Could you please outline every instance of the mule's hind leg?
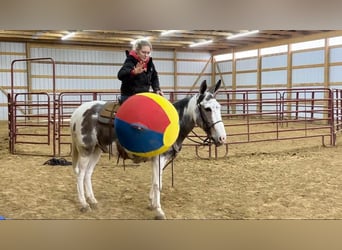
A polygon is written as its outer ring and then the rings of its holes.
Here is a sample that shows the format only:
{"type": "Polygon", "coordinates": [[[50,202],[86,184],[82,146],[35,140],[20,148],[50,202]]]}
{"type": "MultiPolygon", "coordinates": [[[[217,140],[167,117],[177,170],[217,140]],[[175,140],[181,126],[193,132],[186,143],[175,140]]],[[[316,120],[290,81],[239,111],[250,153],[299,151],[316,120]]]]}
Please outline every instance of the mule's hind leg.
{"type": "Polygon", "coordinates": [[[162,170],[165,163],[165,158],[161,156],[157,156],[152,159],[152,184],[149,197],[151,201],[151,208],[156,210],[156,214],[155,218],[158,219],[166,219],[165,213],[164,212],[161,207],[160,198],[160,192],[162,185],[162,170]]]}
{"type": "Polygon", "coordinates": [[[92,186],[92,182],[91,178],[94,170],[98,161],[99,161],[101,155],[101,151],[97,146],[94,151],[89,160],[89,161],[85,174],[84,178],[85,184],[86,197],[88,201],[90,206],[92,209],[96,209],[97,207],[97,201],[94,195],[92,186]]]}
{"type": "Polygon", "coordinates": [[[87,167],[89,162],[89,157],[79,156],[77,163],[76,171],[77,177],[77,188],[79,201],[81,204],[81,212],[85,212],[89,210],[89,205],[86,200],[85,196],[84,187],[84,182],[86,170],[87,167]]]}

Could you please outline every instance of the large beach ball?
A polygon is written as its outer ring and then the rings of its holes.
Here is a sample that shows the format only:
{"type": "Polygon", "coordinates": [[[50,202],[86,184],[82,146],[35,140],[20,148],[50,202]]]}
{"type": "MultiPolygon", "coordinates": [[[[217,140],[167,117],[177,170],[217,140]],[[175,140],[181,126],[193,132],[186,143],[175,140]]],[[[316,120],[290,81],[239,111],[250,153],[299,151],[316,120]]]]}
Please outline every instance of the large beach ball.
{"type": "Polygon", "coordinates": [[[136,155],[144,157],[151,157],[162,153],[169,149],[176,140],[179,133],[179,117],[175,108],[166,98],[154,93],[141,93],[130,97],[121,105],[116,114],[114,122],[115,130],[120,144],[128,151],[136,155]]]}

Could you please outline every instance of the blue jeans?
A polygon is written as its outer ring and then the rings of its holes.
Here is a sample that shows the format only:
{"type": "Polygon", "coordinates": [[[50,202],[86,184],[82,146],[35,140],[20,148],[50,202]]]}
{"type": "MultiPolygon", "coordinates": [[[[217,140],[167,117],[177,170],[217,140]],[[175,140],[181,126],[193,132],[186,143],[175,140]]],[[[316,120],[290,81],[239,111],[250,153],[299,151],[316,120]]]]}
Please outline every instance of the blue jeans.
{"type": "Polygon", "coordinates": [[[131,96],[124,95],[120,95],[119,99],[119,103],[120,105],[130,97],[131,96]]]}

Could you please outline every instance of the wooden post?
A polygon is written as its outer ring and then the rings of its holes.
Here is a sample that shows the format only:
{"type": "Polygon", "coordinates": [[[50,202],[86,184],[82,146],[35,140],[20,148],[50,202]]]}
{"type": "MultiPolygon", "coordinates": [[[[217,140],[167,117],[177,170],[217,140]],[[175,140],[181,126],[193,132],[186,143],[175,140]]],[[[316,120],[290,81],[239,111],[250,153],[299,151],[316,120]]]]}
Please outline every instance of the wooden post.
{"type": "MultiPolygon", "coordinates": [[[[330,49],[328,45],[328,38],[325,38],[324,57],[324,88],[330,88],[330,78],[329,74],[330,70],[330,49]]],[[[331,97],[329,91],[325,91],[324,94],[324,103],[324,109],[329,110],[329,98],[333,97],[333,94],[331,97]]],[[[323,117],[324,120],[327,120],[328,123],[330,119],[327,118],[329,118],[327,112],[324,112],[323,117]]],[[[331,116],[334,114],[330,114],[331,116]]]]}
{"type": "Polygon", "coordinates": [[[176,49],[173,51],[174,55],[173,61],[174,69],[174,91],[177,91],[178,87],[177,71],[177,53],[176,49]]]}
{"type": "MultiPolygon", "coordinates": [[[[237,90],[236,77],[236,63],[235,50],[233,50],[232,55],[232,90],[235,91],[237,90]]],[[[235,105],[236,99],[236,94],[234,91],[232,94],[232,104],[231,106],[232,114],[236,114],[236,103],[235,105]]]]}
{"type": "MultiPolygon", "coordinates": [[[[292,49],[290,44],[288,44],[287,62],[287,90],[291,90],[292,88],[292,49]]],[[[286,106],[286,110],[283,111],[287,112],[288,111],[287,116],[289,119],[291,115],[291,111],[290,113],[292,107],[290,106],[292,106],[291,102],[288,102],[286,106]]],[[[287,100],[291,100],[292,98],[292,93],[291,96],[288,96],[287,94],[287,100]]],[[[286,101],[285,99],[284,101],[286,101]]]]}
{"type": "Polygon", "coordinates": [[[262,85],[261,87],[261,82],[262,68],[261,70],[262,64],[262,59],[260,53],[260,49],[258,49],[257,60],[257,86],[256,86],[258,93],[259,91],[258,99],[259,105],[257,107],[257,112],[260,113],[262,112],[262,96],[261,91],[262,85]]]}

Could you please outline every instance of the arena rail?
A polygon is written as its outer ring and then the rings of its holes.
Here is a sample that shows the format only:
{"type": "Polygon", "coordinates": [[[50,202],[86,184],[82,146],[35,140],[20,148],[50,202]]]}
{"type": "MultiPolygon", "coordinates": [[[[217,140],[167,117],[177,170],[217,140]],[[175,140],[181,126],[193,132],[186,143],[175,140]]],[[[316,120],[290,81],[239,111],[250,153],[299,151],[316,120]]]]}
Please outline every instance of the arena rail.
{"type": "MultiPolygon", "coordinates": [[[[342,90],[334,90],[326,88],[297,88],[293,89],[270,89],[254,90],[250,89],[233,91],[229,90],[221,90],[217,95],[217,99],[221,105],[223,118],[228,135],[227,142],[223,147],[218,148],[212,145],[203,145],[204,133],[196,128],[183,145],[194,147],[196,155],[201,158],[219,158],[228,156],[229,147],[236,144],[263,142],[279,140],[293,140],[320,137],[323,145],[335,145],[336,135],[342,128],[342,90]]],[[[10,152],[14,154],[32,154],[27,150],[16,151],[16,144],[43,144],[52,147],[52,154],[49,150],[48,155],[57,156],[70,155],[70,138],[69,125],[70,117],[74,109],[84,102],[94,100],[116,100],[120,92],[61,92],[57,93],[55,85],[55,65],[52,58],[34,58],[35,61],[48,60],[52,62],[53,72],[53,89],[48,93],[14,93],[13,66],[16,61],[28,61],[32,59],[14,60],[11,67],[12,80],[11,85],[11,92],[8,96],[9,122],[9,136],[10,152]],[[41,133],[29,131],[36,127],[41,133]],[[22,140],[23,137],[30,137],[29,141],[22,140]]],[[[197,91],[165,91],[165,97],[173,102],[197,91]]]]}
{"type": "Polygon", "coordinates": [[[329,138],[328,144],[335,145],[334,126],[333,101],[332,90],[325,88],[305,88],[301,89],[283,89],[255,90],[227,91],[227,95],[236,97],[224,100],[225,104],[231,106],[226,115],[227,119],[230,121],[238,119],[236,123],[227,122],[228,140],[228,144],[232,144],[281,140],[290,140],[317,137],[321,137],[323,146],[326,143],[325,137],[329,138]],[[235,125],[245,129],[245,132],[236,133],[232,132],[235,125]],[[259,125],[267,126],[267,128],[261,127],[259,125]]]}
{"type": "MultiPolygon", "coordinates": [[[[40,144],[51,145],[51,140],[53,145],[52,150],[53,150],[52,154],[56,156],[56,146],[55,144],[56,140],[54,131],[56,131],[55,122],[50,121],[56,116],[55,112],[56,108],[55,107],[56,103],[54,102],[56,94],[55,75],[55,61],[51,58],[42,57],[44,58],[30,58],[13,60],[11,64],[11,92],[7,95],[8,99],[8,112],[9,134],[9,151],[13,154],[18,153],[15,146],[18,144],[40,144]],[[18,62],[40,62],[42,61],[48,61],[52,67],[52,88],[51,93],[41,92],[26,92],[14,93],[14,90],[17,89],[15,85],[14,68],[18,62]]],[[[25,150],[19,153],[26,153],[25,150]]],[[[36,153],[28,153],[32,155],[36,153]]]]}
{"type": "Polygon", "coordinates": [[[335,128],[334,126],[335,135],[340,132],[342,131],[342,89],[333,89],[333,97],[334,102],[333,104],[334,114],[335,128]]]}

